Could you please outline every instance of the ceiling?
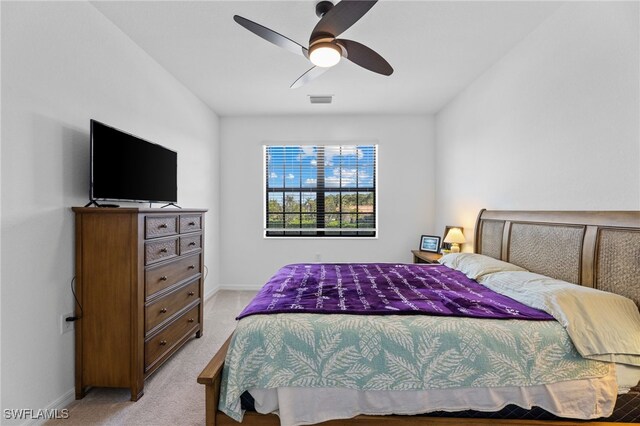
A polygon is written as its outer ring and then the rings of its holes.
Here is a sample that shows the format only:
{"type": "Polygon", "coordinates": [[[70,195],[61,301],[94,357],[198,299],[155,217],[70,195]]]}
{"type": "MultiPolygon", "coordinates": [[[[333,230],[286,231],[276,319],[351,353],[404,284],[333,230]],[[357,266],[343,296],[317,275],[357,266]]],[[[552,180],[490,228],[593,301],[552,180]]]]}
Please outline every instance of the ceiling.
{"type": "Polygon", "coordinates": [[[316,1],[131,1],[91,2],[94,6],[161,65],[221,116],[242,115],[320,114],[427,114],[437,112],[467,86],[502,57],[560,7],[561,3],[541,1],[419,1],[381,0],[361,19],[340,36],[366,44],[383,56],[396,70],[389,77],[376,74],[344,60],[314,81],[298,89],[289,89],[290,84],[312,66],[306,59],[269,43],[233,22],[233,15],[237,14],[270,28],[306,46],[311,32],[318,20],[314,10],[316,1]],[[334,95],[333,104],[310,104],[308,95],[334,95]]]}

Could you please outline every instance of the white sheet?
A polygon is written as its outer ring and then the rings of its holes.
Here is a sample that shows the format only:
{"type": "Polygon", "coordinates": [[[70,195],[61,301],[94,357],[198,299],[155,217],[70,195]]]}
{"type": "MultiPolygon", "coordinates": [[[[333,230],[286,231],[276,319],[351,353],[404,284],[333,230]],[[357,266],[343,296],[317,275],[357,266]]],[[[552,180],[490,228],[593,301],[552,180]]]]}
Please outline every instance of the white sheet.
{"type": "Polygon", "coordinates": [[[363,391],[333,388],[297,388],[253,389],[249,390],[255,401],[256,410],[260,413],[273,413],[279,414],[282,426],[306,425],[334,419],[350,418],[360,414],[382,415],[391,414],[420,414],[438,410],[455,411],[470,409],[481,411],[498,411],[510,403],[526,408],[537,406],[559,416],[581,419],[590,419],[611,416],[615,403],[617,390],[615,370],[612,364],[609,374],[601,378],[583,379],[529,387],[471,388],[418,391],[363,391]]]}
{"type": "Polygon", "coordinates": [[[618,386],[618,394],[628,393],[631,388],[640,385],[640,367],[623,364],[616,364],[616,375],[618,386]]]}

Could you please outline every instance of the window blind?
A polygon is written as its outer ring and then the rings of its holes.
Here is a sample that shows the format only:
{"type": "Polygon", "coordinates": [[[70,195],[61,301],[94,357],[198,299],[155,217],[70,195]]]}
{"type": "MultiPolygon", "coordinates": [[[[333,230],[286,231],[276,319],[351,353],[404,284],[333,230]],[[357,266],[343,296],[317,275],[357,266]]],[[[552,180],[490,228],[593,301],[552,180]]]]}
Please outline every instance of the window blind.
{"type": "Polygon", "coordinates": [[[265,173],[265,235],[269,237],[295,236],[360,237],[375,237],[377,233],[376,186],[377,145],[316,145],[292,146],[264,146],[265,173]]]}

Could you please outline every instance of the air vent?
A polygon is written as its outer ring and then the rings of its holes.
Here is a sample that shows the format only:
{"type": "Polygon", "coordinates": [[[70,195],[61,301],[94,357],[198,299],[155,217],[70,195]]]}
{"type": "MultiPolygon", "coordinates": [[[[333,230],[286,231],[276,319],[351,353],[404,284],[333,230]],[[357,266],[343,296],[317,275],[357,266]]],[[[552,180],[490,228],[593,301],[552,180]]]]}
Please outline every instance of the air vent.
{"type": "Polygon", "coordinates": [[[314,104],[328,104],[332,103],[332,96],[334,95],[308,95],[311,103],[314,104]]]}

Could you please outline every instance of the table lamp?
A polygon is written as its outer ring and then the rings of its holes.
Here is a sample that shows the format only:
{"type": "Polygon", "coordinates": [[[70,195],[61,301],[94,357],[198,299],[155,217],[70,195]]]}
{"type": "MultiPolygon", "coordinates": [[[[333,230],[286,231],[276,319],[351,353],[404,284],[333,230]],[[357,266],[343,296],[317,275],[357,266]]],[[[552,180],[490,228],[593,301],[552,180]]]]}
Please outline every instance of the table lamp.
{"type": "Polygon", "coordinates": [[[460,248],[459,244],[465,243],[466,241],[461,229],[459,228],[451,228],[445,237],[444,242],[447,243],[451,243],[451,253],[460,253],[460,248]]]}

